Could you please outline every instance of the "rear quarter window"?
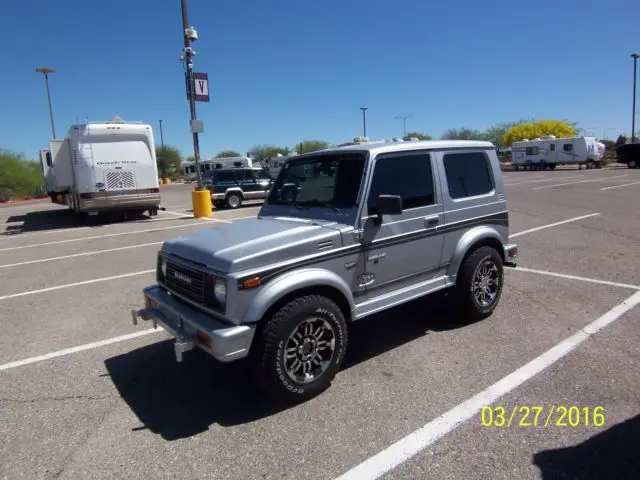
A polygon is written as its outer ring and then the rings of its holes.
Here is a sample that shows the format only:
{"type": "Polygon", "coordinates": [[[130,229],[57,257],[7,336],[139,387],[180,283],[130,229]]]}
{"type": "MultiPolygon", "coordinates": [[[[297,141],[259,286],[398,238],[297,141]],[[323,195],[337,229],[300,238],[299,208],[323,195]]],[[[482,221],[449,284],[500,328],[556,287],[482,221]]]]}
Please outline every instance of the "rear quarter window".
{"type": "Polygon", "coordinates": [[[457,199],[471,197],[490,193],[494,187],[493,179],[488,157],[484,152],[461,152],[457,153],[445,153],[443,160],[449,195],[453,199],[457,199]]]}

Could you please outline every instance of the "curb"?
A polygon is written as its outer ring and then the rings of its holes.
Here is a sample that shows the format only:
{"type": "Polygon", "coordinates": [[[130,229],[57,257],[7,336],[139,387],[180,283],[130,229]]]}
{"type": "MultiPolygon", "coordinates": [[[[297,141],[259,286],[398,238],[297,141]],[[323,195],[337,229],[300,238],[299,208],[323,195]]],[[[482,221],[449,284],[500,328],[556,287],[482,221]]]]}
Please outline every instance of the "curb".
{"type": "Polygon", "coordinates": [[[50,200],[48,196],[44,198],[33,199],[25,200],[14,200],[6,202],[0,202],[0,206],[9,205],[21,204],[30,203],[34,203],[46,201],[50,200]]]}

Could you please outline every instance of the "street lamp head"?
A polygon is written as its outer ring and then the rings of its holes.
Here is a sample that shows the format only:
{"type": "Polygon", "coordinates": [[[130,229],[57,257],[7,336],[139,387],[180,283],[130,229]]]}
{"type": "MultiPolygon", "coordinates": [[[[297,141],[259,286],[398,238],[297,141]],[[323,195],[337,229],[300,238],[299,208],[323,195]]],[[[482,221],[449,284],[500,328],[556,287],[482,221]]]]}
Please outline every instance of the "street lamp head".
{"type": "Polygon", "coordinates": [[[638,59],[640,56],[638,53],[634,53],[630,55],[632,56],[631,57],[635,59],[638,59]]]}
{"type": "Polygon", "coordinates": [[[36,68],[36,72],[39,73],[47,74],[51,73],[55,73],[56,71],[54,68],[50,67],[38,67],[40,68],[36,68]]]}

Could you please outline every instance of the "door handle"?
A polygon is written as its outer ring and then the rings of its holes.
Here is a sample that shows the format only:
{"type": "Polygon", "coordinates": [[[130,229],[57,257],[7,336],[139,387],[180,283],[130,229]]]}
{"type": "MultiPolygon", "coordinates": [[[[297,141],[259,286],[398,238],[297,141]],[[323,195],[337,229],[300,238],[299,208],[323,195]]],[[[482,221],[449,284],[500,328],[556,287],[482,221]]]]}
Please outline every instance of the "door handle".
{"type": "Polygon", "coordinates": [[[430,217],[425,217],[424,222],[425,226],[427,227],[431,227],[437,225],[439,222],[439,217],[437,216],[428,216],[430,217]]]}

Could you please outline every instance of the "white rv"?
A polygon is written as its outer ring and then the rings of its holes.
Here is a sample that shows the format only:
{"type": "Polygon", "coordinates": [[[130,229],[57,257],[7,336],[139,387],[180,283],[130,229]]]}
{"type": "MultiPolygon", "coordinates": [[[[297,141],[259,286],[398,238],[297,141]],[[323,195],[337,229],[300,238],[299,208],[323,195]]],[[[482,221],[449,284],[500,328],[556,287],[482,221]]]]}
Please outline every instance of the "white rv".
{"type": "MultiPolygon", "coordinates": [[[[254,166],[252,160],[248,157],[223,157],[221,158],[217,158],[205,160],[200,160],[200,171],[203,173],[212,170],[224,168],[245,167],[251,168],[254,166]]],[[[196,181],[197,177],[195,165],[195,162],[188,162],[183,165],[183,179],[187,182],[196,181]]]]}
{"type": "Polygon", "coordinates": [[[533,140],[525,140],[513,143],[511,147],[512,157],[512,163],[517,171],[521,165],[524,169],[535,170],[548,168],[552,170],[558,165],[568,164],[585,165],[589,168],[593,166],[600,169],[602,158],[602,149],[594,137],[578,137],[560,138],[550,135],[542,138],[537,138],[533,140]]]}
{"type": "Polygon", "coordinates": [[[48,194],[54,203],[66,205],[80,216],[96,215],[104,211],[119,211],[140,214],[148,210],[150,215],[157,215],[160,202],[158,175],[153,134],[150,126],[142,123],[125,122],[116,117],[111,121],[72,125],[64,139],[50,140],[48,149],[41,150],[40,156],[48,194]]]}

